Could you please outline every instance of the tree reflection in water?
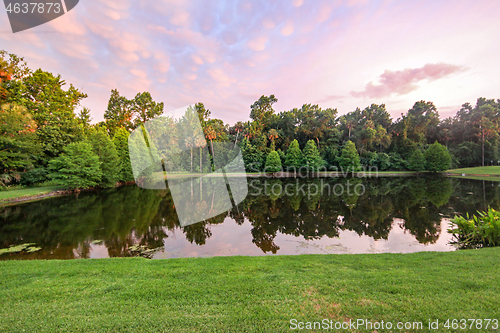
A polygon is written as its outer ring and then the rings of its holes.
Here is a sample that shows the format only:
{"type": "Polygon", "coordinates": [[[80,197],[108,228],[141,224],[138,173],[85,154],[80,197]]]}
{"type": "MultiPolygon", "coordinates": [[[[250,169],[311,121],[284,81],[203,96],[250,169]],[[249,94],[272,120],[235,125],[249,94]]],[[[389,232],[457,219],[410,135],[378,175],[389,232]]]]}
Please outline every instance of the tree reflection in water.
{"type": "MultiPolygon", "coordinates": [[[[346,230],[371,237],[376,240],[388,238],[394,219],[402,219],[401,227],[423,244],[435,244],[442,231],[440,227],[442,218],[456,214],[474,213],[488,206],[499,208],[500,204],[499,183],[467,180],[438,177],[414,178],[334,179],[290,179],[248,178],[252,185],[249,195],[238,207],[208,220],[181,228],[176,213],[174,203],[169,191],[147,190],[132,186],[49,199],[36,202],[0,208],[0,248],[27,243],[35,243],[42,248],[40,252],[3,255],[0,259],[77,258],[89,258],[93,241],[101,239],[110,257],[121,257],[132,256],[128,247],[137,244],[156,249],[168,241],[169,234],[180,228],[188,242],[203,246],[212,235],[211,226],[222,223],[228,218],[239,225],[251,223],[253,243],[265,253],[278,253],[280,248],[274,241],[279,233],[308,239],[333,238],[338,237],[340,232],[346,230]],[[323,194],[312,191],[308,196],[307,187],[321,189],[325,183],[331,185],[340,184],[351,191],[328,195],[327,188],[323,187],[323,194]],[[360,193],[353,190],[358,183],[364,185],[364,192],[360,193]],[[287,192],[280,191],[287,186],[287,192]]],[[[192,209],[204,209],[211,204],[209,195],[205,201],[192,209]]]]}

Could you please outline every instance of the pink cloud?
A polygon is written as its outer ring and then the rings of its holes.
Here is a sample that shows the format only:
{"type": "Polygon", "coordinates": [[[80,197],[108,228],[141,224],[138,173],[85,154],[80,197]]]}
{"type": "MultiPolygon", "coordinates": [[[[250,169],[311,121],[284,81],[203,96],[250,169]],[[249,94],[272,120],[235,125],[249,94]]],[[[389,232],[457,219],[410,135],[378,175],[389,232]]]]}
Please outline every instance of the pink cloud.
{"type": "Polygon", "coordinates": [[[362,97],[377,98],[389,96],[392,94],[401,95],[407,94],[419,88],[418,87],[417,82],[424,80],[434,81],[451,75],[455,73],[463,71],[465,67],[443,63],[436,63],[434,64],[427,64],[420,68],[408,68],[403,70],[397,71],[386,70],[379,78],[380,84],[368,83],[363,91],[352,91],[351,94],[354,97],[362,97]]]}

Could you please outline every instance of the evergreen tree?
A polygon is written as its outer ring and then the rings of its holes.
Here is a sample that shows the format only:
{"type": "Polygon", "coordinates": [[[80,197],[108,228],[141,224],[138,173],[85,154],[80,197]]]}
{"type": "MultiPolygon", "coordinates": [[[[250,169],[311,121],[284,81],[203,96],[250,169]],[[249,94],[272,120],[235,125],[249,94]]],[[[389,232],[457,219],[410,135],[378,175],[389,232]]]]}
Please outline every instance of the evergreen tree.
{"type": "Polygon", "coordinates": [[[263,164],[263,155],[262,151],[258,149],[253,145],[249,141],[246,137],[242,140],[241,145],[242,154],[247,172],[257,172],[262,170],[263,164]]]}
{"type": "Polygon", "coordinates": [[[343,171],[350,171],[355,172],[359,170],[360,166],[360,158],[358,153],[356,149],[356,145],[351,141],[347,141],[343,149],[342,150],[341,155],[339,159],[339,164],[343,171]]]}
{"type": "Polygon", "coordinates": [[[446,147],[440,144],[437,141],[431,145],[425,152],[424,157],[425,155],[425,161],[426,169],[430,171],[437,172],[441,172],[449,169],[451,164],[451,156],[446,147]]]}
{"type": "Polygon", "coordinates": [[[270,172],[272,173],[281,171],[282,167],[281,162],[281,160],[278,153],[277,152],[273,150],[268,155],[266,161],[265,168],[265,172],[270,172]]]}
{"type": "Polygon", "coordinates": [[[296,139],[291,142],[291,143],[287,151],[286,156],[285,164],[288,168],[292,169],[294,168],[296,172],[302,165],[303,161],[303,155],[301,150],[300,149],[298,141],[296,139]]]}
{"type": "Polygon", "coordinates": [[[71,189],[76,189],[93,187],[98,186],[101,181],[102,174],[101,167],[101,163],[98,156],[93,152],[91,144],[86,142],[79,142],[75,143],[72,143],[64,148],[64,153],[49,162],[49,168],[50,172],[49,177],[55,180],[60,184],[71,189]]]}
{"type": "Polygon", "coordinates": [[[324,167],[325,163],[324,161],[321,157],[318,149],[317,148],[316,144],[313,140],[309,140],[303,150],[304,162],[308,167],[309,169],[313,171],[317,171],[321,168],[324,167]]]}
{"type": "Polygon", "coordinates": [[[425,170],[425,158],[423,154],[420,150],[421,149],[416,149],[412,154],[409,159],[408,164],[410,170],[419,172],[425,170]]]}
{"type": "Polygon", "coordinates": [[[116,149],[114,143],[104,131],[100,130],[94,130],[89,137],[89,142],[91,143],[94,153],[98,156],[101,163],[102,179],[101,185],[107,187],[111,187],[115,186],[119,179],[120,165],[116,149]]]}
{"type": "Polygon", "coordinates": [[[113,139],[113,142],[115,146],[118,158],[119,168],[119,174],[118,181],[125,182],[132,181],[134,180],[129,151],[128,142],[129,133],[126,129],[122,128],[118,128],[113,139]]]}

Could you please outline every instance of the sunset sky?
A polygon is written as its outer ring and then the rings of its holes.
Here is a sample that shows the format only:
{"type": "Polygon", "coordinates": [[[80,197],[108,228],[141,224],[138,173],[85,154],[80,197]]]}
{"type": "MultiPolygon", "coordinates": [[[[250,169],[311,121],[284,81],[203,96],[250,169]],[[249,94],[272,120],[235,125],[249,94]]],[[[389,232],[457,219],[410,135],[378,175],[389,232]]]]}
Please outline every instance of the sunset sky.
{"type": "Polygon", "coordinates": [[[12,34],[5,9],[0,10],[0,48],[24,57],[30,68],[39,68],[60,74],[65,80],[89,95],[82,103],[91,109],[94,122],[101,121],[112,89],[118,89],[121,94],[131,99],[137,92],[150,91],[155,100],[165,102],[165,111],[202,101],[212,111],[212,115],[231,123],[248,119],[251,104],[262,95],[275,94],[279,101],[274,107],[279,112],[310,103],[338,109],[340,115],[376,103],[384,103],[395,119],[420,99],[434,102],[442,117],[452,116],[465,101],[474,104],[478,97],[500,98],[500,1],[376,1],[354,0],[339,1],[307,0],[259,1],[111,0],[82,0],[73,10],[58,19],[26,31],[12,34]]]}

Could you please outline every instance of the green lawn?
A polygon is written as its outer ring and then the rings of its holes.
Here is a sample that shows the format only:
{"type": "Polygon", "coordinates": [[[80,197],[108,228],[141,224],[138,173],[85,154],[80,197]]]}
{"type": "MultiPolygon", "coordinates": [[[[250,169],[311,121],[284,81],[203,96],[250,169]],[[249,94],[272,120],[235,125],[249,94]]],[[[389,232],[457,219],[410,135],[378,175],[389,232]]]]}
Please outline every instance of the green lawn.
{"type": "Polygon", "coordinates": [[[340,322],[364,318],[371,321],[398,322],[423,322],[423,330],[411,329],[401,330],[407,332],[427,332],[428,319],[439,320],[441,332],[446,331],[442,326],[447,319],[500,319],[500,248],[441,253],[338,255],[317,255],[254,257],[223,257],[158,260],[136,259],[73,260],[69,261],[0,261],[0,332],[269,332],[290,332],[290,320],[317,321],[324,319],[340,322]]]}
{"type": "Polygon", "coordinates": [[[60,187],[54,186],[49,186],[47,187],[36,187],[16,190],[4,191],[0,191],[0,201],[4,200],[24,198],[27,197],[42,195],[47,194],[53,191],[60,189],[60,187]]]}
{"type": "Polygon", "coordinates": [[[500,175],[500,166],[487,166],[483,167],[475,167],[469,168],[453,169],[446,171],[449,173],[462,175],[462,174],[479,176],[480,175],[500,175]]]}

